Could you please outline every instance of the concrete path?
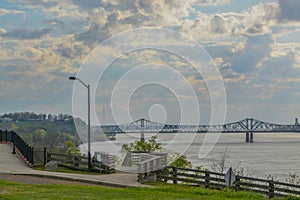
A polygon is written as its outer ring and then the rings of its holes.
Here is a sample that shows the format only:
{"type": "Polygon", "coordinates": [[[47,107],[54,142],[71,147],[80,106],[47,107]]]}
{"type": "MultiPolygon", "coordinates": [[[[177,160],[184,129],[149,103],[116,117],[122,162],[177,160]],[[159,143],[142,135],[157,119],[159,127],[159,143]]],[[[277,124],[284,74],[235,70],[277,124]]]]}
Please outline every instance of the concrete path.
{"type": "Polygon", "coordinates": [[[115,187],[139,187],[139,186],[143,187],[143,185],[137,182],[137,174],[123,173],[118,173],[103,175],[90,175],[67,173],[54,172],[46,171],[42,171],[34,170],[30,168],[21,160],[17,154],[12,154],[12,145],[8,144],[0,144],[0,174],[8,174],[21,175],[32,176],[53,178],[57,179],[73,181],[83,182],[115,187]]]}

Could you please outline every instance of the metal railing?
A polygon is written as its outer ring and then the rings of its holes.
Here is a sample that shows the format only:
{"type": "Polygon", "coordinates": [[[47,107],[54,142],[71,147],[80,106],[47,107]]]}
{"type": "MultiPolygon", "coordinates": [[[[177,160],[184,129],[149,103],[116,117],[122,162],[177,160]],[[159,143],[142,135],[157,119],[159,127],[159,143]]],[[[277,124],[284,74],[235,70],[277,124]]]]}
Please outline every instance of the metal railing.
{"type": "Polygon", "coordinates": [[[13,152],[14,154],[16,149],[27,161],[28,161],[30,165],[34,165],[34,157],[33,155],[34,151],[33,147],[32,147],[25,142],[18,134],[13,131],[1,131],[0,129],[0,142],[12,143],[13,145],[13,152]]]}

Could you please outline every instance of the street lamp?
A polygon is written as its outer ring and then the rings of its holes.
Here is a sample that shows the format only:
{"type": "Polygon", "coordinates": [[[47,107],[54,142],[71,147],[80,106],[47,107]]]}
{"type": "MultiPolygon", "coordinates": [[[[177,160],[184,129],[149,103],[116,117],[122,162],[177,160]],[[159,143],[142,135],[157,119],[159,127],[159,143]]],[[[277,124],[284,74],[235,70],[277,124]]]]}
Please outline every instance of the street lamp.
{"type": "Polygon", "coordinates": [[[85,83],[78,78],[74,76],[72,76],[68,78],[70,79],[68,80],[75,80],[73,81],[77,80],[88,89],[88,169],[90,170],[92,168],[91,161],[91,146],[90,142],[91,144],[90,137],[90,85],[85,83]]]}

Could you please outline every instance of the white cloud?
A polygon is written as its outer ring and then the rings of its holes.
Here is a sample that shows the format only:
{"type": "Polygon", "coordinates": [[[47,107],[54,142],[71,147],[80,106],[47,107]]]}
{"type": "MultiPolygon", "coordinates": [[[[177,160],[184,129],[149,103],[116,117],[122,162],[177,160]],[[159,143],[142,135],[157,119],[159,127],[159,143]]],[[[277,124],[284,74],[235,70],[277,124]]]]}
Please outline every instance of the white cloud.
{"type": "Polygon", "coordinates": [[[0,29],[0,35],[3,34],[7,33],[7,31],[5,29],[1,28],[0,29]]]}
{"type": "Polygon", "coordinates": [[[22,15],[24,16],[25,14],[25,12],[20,10],[11,10],[0,8],[0,16],[7,15],[7,14],[22,15]]]}
{"type": "Polygon", "coordinates": [[[192,3],[195,5],[210,6],[218,6],[226,4],[229,4],[230,2],[230,0],[191,0],[191,4],[192,3]]]}
{"type": "MultiPolygon", "coordinates": [[[[42,99],[50,89],[60,88],[63,97],[66,91],[61,86],[68,74],[75,74],[82,61],[95,45],[113,35],[131,29],[151,26],[169,28],[182,32],[201,43],[215,61],[222,73],[228,92],[230,107],[236,112],[245,112],[241,115],[247,115],[260,101],[267,102],[277,102],[279,98],[286,91],[295,94],[296,89],[291,85],[299,83],[300,49],[299,42],[294,40],[290,35],[296,38],[299,30],[299,0],[283,0],[260,3],[239,13],[236,9],[225,9],[236,11],[223,13],[218,11],[223,9],[225,4],[234,8],[230,0],[177,0],[173,1],[163,0],[144,1],[140,0],[105,0],[101,1],[89,0],[44,1],[32,0],[25,1],[14,0],[19,6],[20,10],[0,9],[0,16],[22,15],[26,16],[27,9],[33,16],[35,11],[39,12],[39,16],[44,15],[40,24],[37,19],[31,24],[25,24],[21,27],[17,27],[14,23],[1,25],[0,33],[2,42],[0,46],[1,75],[9,84],[0,83],[6,90],[1,90],[1,94],[9,95],[7,90],[16,91],[12,96],[17,96],[19,91],[24,97],[24,102],[32,96],[32,101],[42,99]],[[284,44],[280,43],[285,36],[291,38],[284,44]],[[207,7],[210,11],[204,13],[199,11],[200,6],[202,11],[207,7]],[[13,81],[21,75],[25,76],[19,81],[13,81]],[[24,87],[25,83],[31,87],[32,91],[24,87]],[[77,26],[81,20],[82,26],[77,26]]],[[[204,83],[199,77],[194,75],[182,60],[168,57],[169,64],[176,67],[181,73],[186,73],[189,81],[197,87],[200,94],[205,93],[204,83]]],[[[146,62],[164,63],[163,57],[158,56],[155,52],[148,51],[143,54],[127,55],[120,59],[137,59],[136,63],[141,62],[141,57],[146,62]]],[[[105,50],[108,55],[112,54],[114,50],[108,47],[105,50]]],[[[111,75],[119,76],[119,72],[115,72],[111,75]]],[[[38,108],[44,108],[41,103],[38,108]]],[[[123,62],[122,67],[127,67],[123,62]]],[[[178,40],[176,44],[181,44],[178,40]]],[[[59,92],[56,97],[60,97],[59,92]]]]}
{"type": "Polygon", "coordinates": [[[0,8],[0,16],[2,16],[8,14],[10,12],[6,9],[4,9],[0,8]]]}

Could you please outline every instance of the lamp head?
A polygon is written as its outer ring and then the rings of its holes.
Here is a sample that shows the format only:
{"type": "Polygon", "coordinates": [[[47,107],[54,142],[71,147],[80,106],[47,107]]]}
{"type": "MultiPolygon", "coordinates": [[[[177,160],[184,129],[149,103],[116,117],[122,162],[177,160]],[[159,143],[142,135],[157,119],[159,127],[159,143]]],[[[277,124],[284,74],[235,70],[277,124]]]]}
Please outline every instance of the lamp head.
{"type": "Polygon", "coordinates": [[[70,78],[69,76],[69,80],[76,80],[76,77],[75,76],[71,76],[70,78]]]}

